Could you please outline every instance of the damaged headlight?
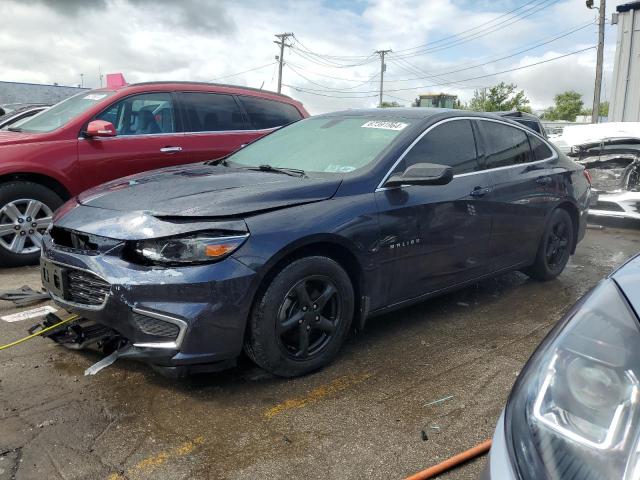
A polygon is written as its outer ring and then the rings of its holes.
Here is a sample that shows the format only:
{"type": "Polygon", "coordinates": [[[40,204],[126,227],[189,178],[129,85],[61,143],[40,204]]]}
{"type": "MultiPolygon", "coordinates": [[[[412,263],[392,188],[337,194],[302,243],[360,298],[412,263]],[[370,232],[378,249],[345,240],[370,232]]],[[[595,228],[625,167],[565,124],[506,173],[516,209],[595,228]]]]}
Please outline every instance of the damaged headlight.
{"type": "Polygon", "coordinates": [[[614,280],[606,279],[572,310],[564,324],[556,328],[530,360],[518,380],[507,405],[506,418],[506,433],[512,459],[523,480],[546,478],[579,479],[640,479],[640,353],[640,331],[638,319],[614,280]]]}
{"type": "Polygon", "coordinates": [[[171,264],[191,264],[204,263],[219,260],[227,256],[241,246],[250,234],[225,234],[206,232],[202,232],[194,235],[145,240],[136,242],[132,245],[134,254],[138,257],[152,263],[171,264]]]}

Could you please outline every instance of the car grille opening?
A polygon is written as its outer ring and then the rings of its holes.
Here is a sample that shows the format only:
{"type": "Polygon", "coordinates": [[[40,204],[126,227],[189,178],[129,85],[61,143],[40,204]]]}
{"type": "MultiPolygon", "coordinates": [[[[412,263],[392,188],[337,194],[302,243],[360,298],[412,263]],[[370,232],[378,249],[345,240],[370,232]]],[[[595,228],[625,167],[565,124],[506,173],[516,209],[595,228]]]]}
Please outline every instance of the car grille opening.
{"type": "Polygon", "coordinates": [[[66,273],[67,281],[67,287],[65,291],[65,296],[67,300],[80,304],[96,306],[103,304],[110,289],[110,284],[97,276],[91,273],[85,271],[73,269],[69,269],[66,273]]]}
{"type": "Polygon", "coordinates": [[[54,244],[58,246],[89,252],[105,251],[117,245],[120,241],[100,236],[70,230],[54,226],[51,230],[50,234],[54,244]]]}
{"type": "Polygon", "coordinates": [[[132,321],[139,330],[146,334],[165,338],[169,340],[174,340],[178,337],[180,330],[178,325],[158,319],[150,317],[134,312],[132,312],[132,321]]]}

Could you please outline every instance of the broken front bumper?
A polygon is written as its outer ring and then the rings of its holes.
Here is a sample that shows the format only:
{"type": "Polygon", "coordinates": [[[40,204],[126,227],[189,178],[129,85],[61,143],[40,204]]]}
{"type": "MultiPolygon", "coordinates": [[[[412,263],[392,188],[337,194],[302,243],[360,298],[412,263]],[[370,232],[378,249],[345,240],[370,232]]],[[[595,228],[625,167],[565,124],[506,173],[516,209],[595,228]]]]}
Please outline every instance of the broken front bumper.
{"type": "Polygon", "coordinates": [[[589,208],[589,214],[600,217],[619,218],[640,220],[640,192],[620,191],[621,192],[599,193],[596,202],[589,208]]]}
{"type": "Polygon", "coordinates": [[[121,246],[104,253],[88,253],[54,245],[49,235],[44,235],[42,248],[43,276],[49,275],[47,286],[54,301],[63,308],[115,331],[132,347],[126,356],[142,360],[160,367],[192,367],[195,372],[199,367],[233,360],[241,353],[246,323],[249,313],[256,275],[254,271],[231,257],[214,264],[167,268],[135,265],[121,258],[121,246]],[[57,274],[59,289],[55,286],[57,274]]]}

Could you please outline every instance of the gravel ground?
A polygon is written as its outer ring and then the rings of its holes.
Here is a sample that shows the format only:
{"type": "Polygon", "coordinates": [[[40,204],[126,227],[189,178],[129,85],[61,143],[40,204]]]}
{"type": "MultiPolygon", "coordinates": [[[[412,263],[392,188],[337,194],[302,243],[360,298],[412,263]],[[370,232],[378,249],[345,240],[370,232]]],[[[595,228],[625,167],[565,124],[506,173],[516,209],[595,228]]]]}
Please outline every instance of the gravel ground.
{"type": "MultiPolygon", "coordinates": [[[[83,371],[101,357],[96,353],[69,351],[40,337],[0,353],[0,479],[165,479],[402,478],[489,438],[513,382],[526,359],[563,312],[602,277],[640,249],[640,230],[590,230],[561,278],[547,283],[533,282],[521,273],[511,273],[445,296],[371,320],[364,332],[352,336],[336,361],[323,371],[298,379],[284,380],[268,375],[244,360],[238,367],[223,373],[197,376],[180,382],[164,379],[142,364],[120,360],[94,377],[83,377],[83,371]]],[[[26,285],[39,289],[39,273],[36,267],[0,271],[0,291],[26,285]]],[[[22,336],[37,319],[9,323],[0,320],[0,345],[22,336]]],[[[476,479],[485,463],[484,457],[440,478],[476,479]]],[[[0,316],[20,311],[7,302],[0,302],[0,316]]]]}

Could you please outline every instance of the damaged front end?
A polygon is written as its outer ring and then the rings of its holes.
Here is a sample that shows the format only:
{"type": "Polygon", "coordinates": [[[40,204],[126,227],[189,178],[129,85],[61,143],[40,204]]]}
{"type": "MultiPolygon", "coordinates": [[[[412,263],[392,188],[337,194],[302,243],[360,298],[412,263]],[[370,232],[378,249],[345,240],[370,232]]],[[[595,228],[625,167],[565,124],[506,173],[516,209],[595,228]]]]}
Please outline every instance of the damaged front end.
{"type": "Polygon", "coordinates": [[[640,138],[609,138],[596,142],[586,143],[574,146],[569,156],[589,170],[592,180],[593,201],[589,210],[589,214],[598,217],[618,218],[640,220],[640,138]]]}

